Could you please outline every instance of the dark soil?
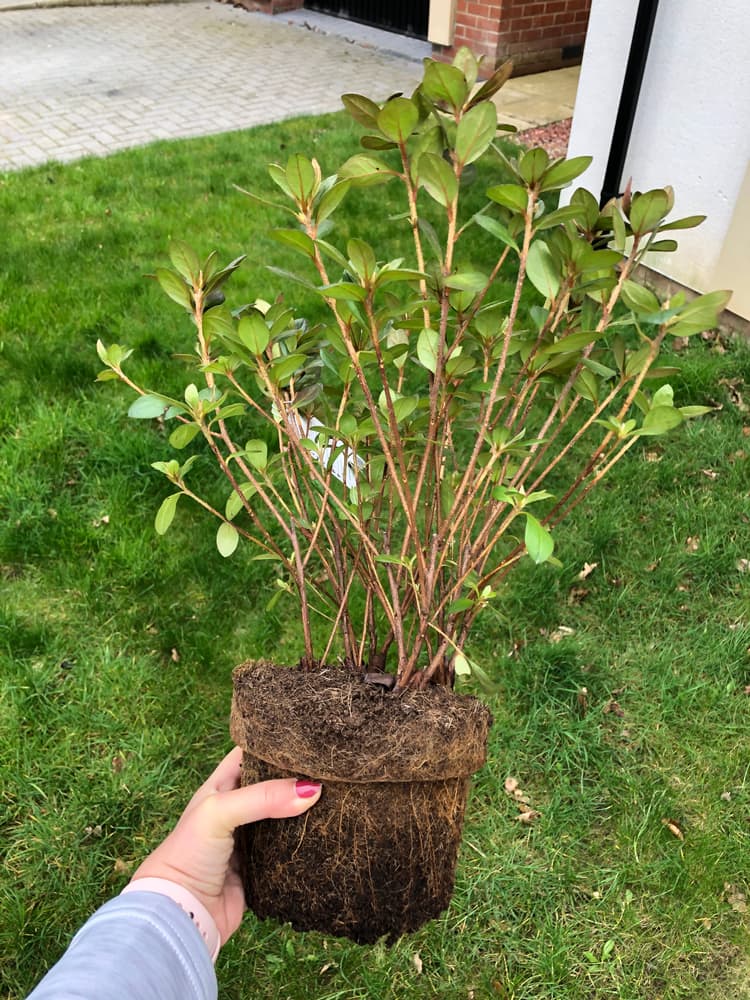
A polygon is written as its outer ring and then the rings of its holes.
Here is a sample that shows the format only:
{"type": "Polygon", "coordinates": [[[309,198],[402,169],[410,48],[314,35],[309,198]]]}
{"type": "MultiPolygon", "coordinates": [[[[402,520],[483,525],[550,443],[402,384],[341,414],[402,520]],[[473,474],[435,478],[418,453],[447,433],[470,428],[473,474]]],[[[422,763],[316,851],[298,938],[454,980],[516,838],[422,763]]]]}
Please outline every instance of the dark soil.
{"type": "Polygon", "coordinates": [[[364,682],[360,676],[334,667],[311,672],[260,663],[242,665],[235,673],[235,698],[232,715],[232,736],[244,748],[243,783],[275,777],[307,777],[324,782],[322,798],[307,814],[290,820],[271,820],[245,827],[238,836],[248,905],[261,917],[271,916],[291,923],[296,929],[314,929],[367,943],[386,935],[391,941],[438,915],[450,902],[470,774],[483,765],[490,714],[480,702],[440,688],[394,694],[364,682]]]}

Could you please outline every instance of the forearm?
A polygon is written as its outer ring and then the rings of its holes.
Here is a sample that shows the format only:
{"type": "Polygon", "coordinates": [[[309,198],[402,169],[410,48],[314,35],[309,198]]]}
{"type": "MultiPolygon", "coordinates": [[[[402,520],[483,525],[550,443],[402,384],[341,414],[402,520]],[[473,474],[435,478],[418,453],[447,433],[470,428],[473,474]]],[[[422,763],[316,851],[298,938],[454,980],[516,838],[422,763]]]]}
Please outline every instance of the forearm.
{"type": "Polygon", "coordinates": [[[212,962],[205,944],[192,920],[169,897],[149,892],[132,892],[109,901],[98,910],[76,934],[66,952],[30,995],[28,1000],[131,1000],[135,996],[141,1000],[217,1000],[217,984],[212,962]]]}

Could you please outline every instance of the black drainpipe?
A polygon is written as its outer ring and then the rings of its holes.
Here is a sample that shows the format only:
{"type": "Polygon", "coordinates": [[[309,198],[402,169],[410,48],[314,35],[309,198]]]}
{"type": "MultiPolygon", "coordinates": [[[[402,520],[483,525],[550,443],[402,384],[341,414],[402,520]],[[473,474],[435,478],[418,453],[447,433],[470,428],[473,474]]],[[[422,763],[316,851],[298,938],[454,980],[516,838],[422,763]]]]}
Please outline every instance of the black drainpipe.
{"type": "Polygon", "coordinates": [[[600,201],[600,207],[613,197],[617,197],[622,193],[621,188],[622,176],[640,93],[641,86],[647,62],[652,33],[658,7],[659,0],[640,0],[636,17],[630,49],[602,187],[600,201]]]}

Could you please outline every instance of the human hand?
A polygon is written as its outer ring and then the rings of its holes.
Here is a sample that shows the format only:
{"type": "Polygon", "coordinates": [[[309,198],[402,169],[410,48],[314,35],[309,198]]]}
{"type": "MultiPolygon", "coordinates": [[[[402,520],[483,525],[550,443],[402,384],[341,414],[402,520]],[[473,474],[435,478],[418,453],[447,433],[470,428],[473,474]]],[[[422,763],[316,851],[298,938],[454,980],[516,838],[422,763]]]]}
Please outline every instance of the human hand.
{"type": "Polygon", "coordinates": [[[283,779],[272,780],[239,788],[242,749],[234,748],[192,798],[172,832],[144,861],[134,873],[131,884],[142,878],[162,878],[183,886],[203,904],[215,922],[223,945],[239,926],[246,907],[242,883],[233,863],[234,844],[233,833],[236,826],[263,819],[289,817],[301,814],[317,801],[320,795],[320,785],[305,780],[283,779]]]}

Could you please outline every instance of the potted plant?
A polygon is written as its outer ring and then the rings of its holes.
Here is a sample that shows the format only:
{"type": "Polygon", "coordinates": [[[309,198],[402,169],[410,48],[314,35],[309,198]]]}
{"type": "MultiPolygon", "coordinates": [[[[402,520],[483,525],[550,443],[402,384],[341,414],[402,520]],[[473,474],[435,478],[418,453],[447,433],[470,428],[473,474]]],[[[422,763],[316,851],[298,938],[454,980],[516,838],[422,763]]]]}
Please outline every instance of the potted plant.
{"type": "Polygon", "coordinates": [[[326,306],[326,320],[308,323],[276,296],[230,311],[222,290],[242,258],[223,266],[177,242],[170,249],[172,268],[155,272],[164,291],[191,316],[197,338],[182,399],[139,385],[124,370],[128,349],[98,344],[105,379],[120,379],[137,393],[130,417],[166,420],[172,449],[201,448],[185,460],[172,457],[153,463],[174,487],[156,513],[156,532],[166,532],[183,497],[201,505],[217,520],[217,548],[226,558],[237,550],[276,563],[276,594],[292,593],[298,602],[301,636],[300,663],[286,670],[262,659],[236,669],[231,732],[245,750],[244,780],[296,774],[325,782],[321,804],[303,818],[254,827],[243,838],[246,896],[255,913],[368,941],[413,929],[445,908],[450,898],[469,776],[483,764],[490,714],[478,700],[451,692],[458,676],[489,680],[470,652],[471,631],[521,560],[555,563],[553,529],[644,436],[660,435],[708,408],[677,405],[658,358],[665,338],[688,336],[713,325],[728,296],[720,291],[689,301],[680,293],[663,302],[632,278],[648,251],[674,249],[671,232],[698,224],[700,217],[666,221],[673,199],[670,188],[627,194],[601,209],[592,194],[577,189],[566,207],[556,207],[557,193],[584,172],[590,158],[551,161],[544,149],[502,151],[493,96],[511,72],[507,65],[478,86],[478,61],[464,48],[451,65],[428,60],[417,91],[378,104],[360,95],[344,95],[344,106],[365,129],[361,151],[324,178],[317,162],[300,153],[269,168],[292,224],[274,234],[304,260],[291,276],[326,306]],[[344,199],[368,185],[383,185],[382,216],[411,235],[408,258],[368,244],[366,232],[338,245],[332,220],[344,199]],[[201,458],[207,452],[227,484],[222,503],[200,487],[201,458]],[[485,163],[493,173],[481,208],[467,211],[464,192],[484,178],[485,163]]]}

